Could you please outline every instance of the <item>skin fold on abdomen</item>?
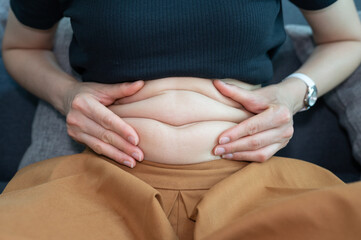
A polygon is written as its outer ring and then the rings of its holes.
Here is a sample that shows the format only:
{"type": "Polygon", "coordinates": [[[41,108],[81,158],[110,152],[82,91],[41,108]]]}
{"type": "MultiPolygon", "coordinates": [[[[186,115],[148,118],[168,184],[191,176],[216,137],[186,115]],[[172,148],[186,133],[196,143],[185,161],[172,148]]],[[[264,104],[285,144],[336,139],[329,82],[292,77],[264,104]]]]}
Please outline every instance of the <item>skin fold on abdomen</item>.
{"type": "Polygon", "coordinates": [[[190,164],[220,159],[220,157],[213,155],[212,151],[217,142],[218,136],[227,129],[252,116],[252,114],[246,111],[237,103],[232,100],[220,95],[213,85],[212,81],[207,79],[193,78],[176,78],[147,81],[142,89],[134,95],[123,99],[111,106],[109,108],[137,131],[140,140],[139,147],[144,151],[144,159],[150,161],[168,164],[190,164]]]}

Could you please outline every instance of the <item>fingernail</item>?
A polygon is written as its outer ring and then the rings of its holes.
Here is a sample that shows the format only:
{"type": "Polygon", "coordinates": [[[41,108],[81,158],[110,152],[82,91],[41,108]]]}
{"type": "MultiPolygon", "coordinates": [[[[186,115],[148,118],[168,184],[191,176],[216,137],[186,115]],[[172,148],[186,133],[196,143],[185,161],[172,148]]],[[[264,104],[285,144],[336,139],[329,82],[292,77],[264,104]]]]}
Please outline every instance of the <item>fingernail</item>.
{"type": "Polygon", "coordinates": [[[122,163],[131,168],[135,167],[134,166],[133,162],[127,161],[127,160],[122,163]]]}
{"type": "Polygon", "coordinates": [[[141,157],[139,156],[141,155],[136,152],[132,153],[131,155],[135,160],[142,161],[141,157]]]}
{"type": "Polygon", "coordinates": [[[225,149],[220,147],[218,147],[217,149],[216,147],[215,154],[216,155],[220,155],[224,153],[225,153],[225,149]]]}
{"type": "Polygon", "coordinates": [[[129,136],[128,138],[128,142],[129,142],[134,145],[136,145],[136,142],[134,137],[133,136],[129,136]]]}
{"type": "Polygon", "coordinates": [[[230,138],[228,137],[222,137],[219,142],[219,144],[225,144],[229,142],[230,142],[230,138]]]}
{"type": "Polygon", "coordinates": [[[228,159],[232,159],[233,158],[233,154],[224,154],[226,155],[222,155],[222,158],[228,159]]]}
{"type": "Polygon", "coordinates": [[[220,81],[224,86],[228,86],[229,84],[221,80],[220,81]]]}

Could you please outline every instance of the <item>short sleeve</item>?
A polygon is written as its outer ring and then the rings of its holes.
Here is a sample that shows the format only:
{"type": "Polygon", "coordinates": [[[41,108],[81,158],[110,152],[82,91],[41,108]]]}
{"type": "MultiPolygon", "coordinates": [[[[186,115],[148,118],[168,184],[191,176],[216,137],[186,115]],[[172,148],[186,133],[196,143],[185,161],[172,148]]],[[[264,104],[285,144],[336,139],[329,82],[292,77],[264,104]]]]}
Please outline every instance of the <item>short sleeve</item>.
{"type": "Polygon", "coordinates": [[[290,0],[290,2],[291,2],[296,5],[296,6],[305,10],[319,10],[327,7],[331,5],[337,1],[338,0],[290,0]]]}
{"type": "Polygon", "coordinates": [[[10,0],[10,6],[16,17],[21,23],[32,28],[43,29],[43,30],[51,28],[55,24],[63,17],[63,12],[64,10],[62,5],[59,0],[10,0]]]}

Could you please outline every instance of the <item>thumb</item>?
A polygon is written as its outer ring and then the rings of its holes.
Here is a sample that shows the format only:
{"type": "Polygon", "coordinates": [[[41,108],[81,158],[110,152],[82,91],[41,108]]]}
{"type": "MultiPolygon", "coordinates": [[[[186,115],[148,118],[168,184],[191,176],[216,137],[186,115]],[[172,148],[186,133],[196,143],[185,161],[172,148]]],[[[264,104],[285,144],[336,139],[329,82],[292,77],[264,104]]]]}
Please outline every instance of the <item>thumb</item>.
{"type": "Polygon", "coordinates": [[[250,90],[247,90],[240,87],[234,86],[236,85],[229,84],[219,80],[214,80],[214,85],[221,94],[232,99],[240,104],[249,111],[253,112],[254,113],[259,113],[265,110],[269,105],[265,97],[250,90]]]}
{"type": "Polygon", "coordinates": [[[144,81],[142,80],[138,80],[140,81],[133,82],[129,83],[131,82],[113,84],[104,86],[105,87],[101,90],[107,95],[112,98],[115,99],[117,99],[133,95],[134,94],[140,90],[144,85],[144,81]]]}

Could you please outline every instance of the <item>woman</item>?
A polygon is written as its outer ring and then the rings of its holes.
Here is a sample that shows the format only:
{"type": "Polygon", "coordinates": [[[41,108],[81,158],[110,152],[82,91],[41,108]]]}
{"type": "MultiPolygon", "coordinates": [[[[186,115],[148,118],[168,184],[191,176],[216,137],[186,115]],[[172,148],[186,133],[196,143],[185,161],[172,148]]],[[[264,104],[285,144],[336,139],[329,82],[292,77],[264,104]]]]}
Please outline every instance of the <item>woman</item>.
{"type": "MultiPolygon", "coordinates": [[[[207,7],[203,17],[202,10],[186,4],[178,6],[149,5],[137,2],[138,14],[127,10],[127,5],[105,6],[120,13],[99,16],[100,12],[90,13],[78,3],[64,2],[61,7],[50,3],[23,1],[12,1],[12,7],[22,19],[29,19],[27,24],[44,30],[36,30],[20,24],[11,12],[4,40],[4,60],[8,70],[19,83],[33,93],[49,102],[57,109],[70,118],[76,110],[71,107],[74,98],[86,98],[95,102],[86,110],[97,114],[90,117],[84,109],[76,114],[76,121],[81,122],[78,118],[90,119],[82,124],[82,129],[93,129],[92,122],[101,128],[95,135],[83,130],[69,128],[76,140],[84,143],[94,150],[119,162],[128,161],[135,164],[133,154],[137,154],[142,160],[143,152],[135,146],[139,140],[135,130],[104,108],[125,94],[133,94],[136,89],[125,87],[84,83],[78,84],[74,78],[64,73],[58,67],[51,52],[53,36],[56,28],[55,23],[63,14],[71,17],[74,35],[70,52],[72,66],[83,75],[83,81],[111,83],[127,81],[154,79],[169,76],[181,76],[215,78],[235,78],[253,84],[264,83],[272,77],[272,67],[269,58],[283,42],[285,35],[282,24],[282,14],[279,1],[268,1],[264,3],[233,3],[243,14],[215,4],[220,8],[216,11],[207,7]],[[198,15],[202,16],[206,24],[199,23],[198,15]],[[216,21],[211,12],[220,12],[216,21]],[[188,18],[182,17],[184,11],[190,14],[188,18]],[[157,16],[165,16],[164,21],[157,20],[157,16]],[[167,37],[165,29],[169,29],[171,37],[167,37]],[[112,136],[109,140],[103,139],[107,134],[112,136]],[[109,127],[103,120],[113,122],[109,127]],[[51,17],[40,17],[47,12],[51,17]],[[228,24],[231,28],[225,29],[223,24],[228,24]],[[123,33],[115,29],[119,25],[123,33]],[[259,19],[258,14],[267,16],[259,19]],[[243,24],[251,20],[252,24],[243,24]],[[197,25],[190,21],[198,21],[197,25]],[[197,30],[198,25],[204,26],[197,30]]],[[[250,121],[228,131],[224,136],[230,138],[231,142],[225,148],[226,154],[234,152],[232,159],[241,160],[245,159],[259,161],[267,159],[289,141],[292,125],[291,115],[301,109],[306,91],[306,85],[298,79],[290,79],[282,87],[278,95],[278,88],[263,88],[258,91],[249,93],[242,103],[250,112],[260,113],[250,121]],[[286,117],[285,124],[267,125],[273,117],[278,119],[286,117]],[[254,138],[241,138],[249,133],[253,134],[254,138]],[[271,104],[281,111],[272,111],[271,104]]],[[[359,22],[352,1],[338,1],[328,8],[318,11],[303,11],[315,32],[314,37],[319,46],[307,63],[298,70],[315,80],[319,97],[342,82],[359,63],[359,22]]],[[[305,3],[295,2],[307,9],[324,7],[334,2],[305,3]]],[[[95,2],[92,7],[88,2],[89,8],[96,9],[101,8],[95,2]]]]}
{"type": "MultiPolygon", "coordinates": [[[[52,3],[46,2],[12,1],[12,8],[4,41],[3,55],[8,70],[25,88],[47,101],[67,116],[68,132],[76,140],[84,143],[96,152],[134,169],[121,167],[88,151],[84,154],[49,160],[21,171],[6,189],[7,197],[14,201],[38,194],[48,197],[15,207],[3,200],[7,213],[14,216],[25,206],[33,208],[38,203],[47,204],[57,198],[52,193],[59,192],[68,197],[59,201],[64,208],[50,208],[52,213],[63,217],[49,219],[50,226],[40,231],[49,234],[60,232],[56,219],[67,219],[59,213],[73,212],[83,205],[87,218],[92,210],[98,214],[94,221],[79,220],[69,222],[83,227],[86,222],[90,236],[94,237],[94,229],[101,227],[105,232],[126,238],[172,239],[178,237],[182,239],[198,238],[255,237],[249,229],[262,229],[264,223],[252,213],[260,206],[268,206],[261,212],[267,212],[266,217],[274,221],[270,232],[281,238],[276,219],[295,207],[303,211],[297,201],[307,202],[326,197],[323,192],[298,196],[307,189],[342,184],[336,177],[316,167],[294,161],[275,158],[261,165],[225,160],[227,159],[264,162],[287,143],[292,135],[292,115],[305,107],[310,107],[310,88],[304,82],[305,75],[314,80],[320,96],[342,82],[360,64],[361,40],[360,24],[352,0],[294,2],[307,10],[302,11],[313,29],[318,46],[312,56],[297,72],[302,74],[295,75],[276,85],[260,88],[261,84],[272,76],[270,59],[284,39],[280,1],[229,3],[223,6],[218,3],[200,2],[202,11],[198,12],[199,7],[185,3],[142,2],[116,3],[69,1],[52,3]],[[72,66],[82,75],[84,82],[77,82],[58,67],[50,50],[57,22],[63,14],[71,17],[74,36],[70,50],[72,66]],[[250,226],[244,218],[235,225],[229,224],[232,220],[247,213],[250,226]],[[276,195],[278,200],[276,211],[269,204],[276,195]],[[73,195],[72,207],[62,201],[73,195]],[[284,202],[282,197],[299,196],[293,201],[284,202]],[[104,225],[104,221],[121,217],[125,221],[111,221],[104,225]],[[22,196],[14,196],[12,192],[23,189],[22,196]],[[151,81],[118,84],[139,79],[151,81]],[[239,191],[240,187],[248,195],[245,199],[239,191]],[[228,208],[237,205],[238,200],[245,201],[242,206],[228,208]],[[148,160],[134,168],[136,161],[148,160]],[[44,190],[33,190],[40,185],[44,186],[44,190]],[[141,227],[137,234],[136,228],[138,223],[141,227]],[[60,185],[54,184],[54,180],[59,180],[60,185]],[[107,10],[98,11],[102,7],[107,10]]],[[[351,192],[349,187],[329,190],[342,196],[343,190],[345,202],[357,209],[352,193],[359,193],[357,184],[351,192]]],[[[26,221],[20,224],[23,231],[34,236],[39,232],[38,223],[32,222],[32,229],[25,230],[26,221]]],[[[77,236],[78,231],[62,221],[60,228],[66,225],[64,236],[77,236]]],[[[343,235],[361,215],[355,209],[355,217],[348,226],[337,227],[343,235]]],[[[317,224],[317,212],[309,205],[306,212],[317,224]]],[[[259,237],[265,238],[270,233],[258,231],[259,237]]],[[[339,225],[335,216],[330,226],[339,225]]],[[[7,228],[11,228],[13,221],[6,221],[7,228]]],[[[73,216],[81,216],[81,210],[73,216]]]]}

